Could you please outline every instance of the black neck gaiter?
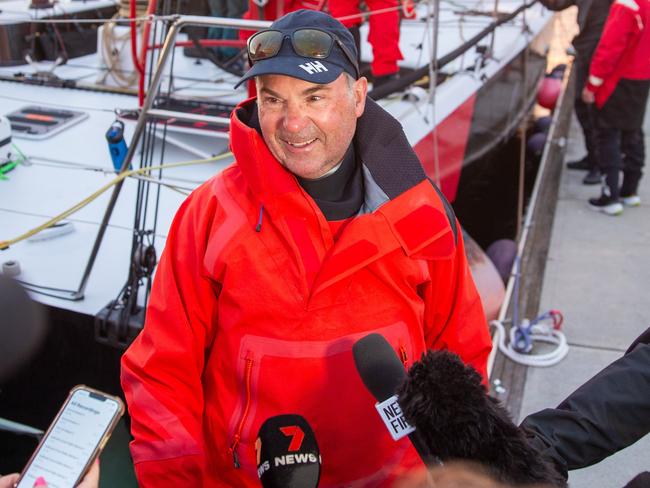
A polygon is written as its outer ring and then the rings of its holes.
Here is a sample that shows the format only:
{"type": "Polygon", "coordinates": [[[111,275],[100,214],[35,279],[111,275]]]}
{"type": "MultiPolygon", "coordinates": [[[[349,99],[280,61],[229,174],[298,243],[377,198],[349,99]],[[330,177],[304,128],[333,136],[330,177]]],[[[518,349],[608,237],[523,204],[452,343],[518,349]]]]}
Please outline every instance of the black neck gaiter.
{"type": "Polygon", "coordinates": [[[360,164],[357,163],[354,148],[352,143],[346,153],[340,166],[334,173],[316,180],[310,180],[297,177],[298,182],[307,193],[313,198],[328,221],[342,220],[357,214],[364,200],[363,179],[360,164]]]}

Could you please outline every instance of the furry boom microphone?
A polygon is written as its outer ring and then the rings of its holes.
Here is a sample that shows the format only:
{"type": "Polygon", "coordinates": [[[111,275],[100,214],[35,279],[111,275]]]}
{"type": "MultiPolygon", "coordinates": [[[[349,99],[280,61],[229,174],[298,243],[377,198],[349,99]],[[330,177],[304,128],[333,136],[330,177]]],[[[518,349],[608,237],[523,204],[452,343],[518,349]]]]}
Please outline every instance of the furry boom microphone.
{"type": "Polygon", "coordinates": [[[550,463],[542,459],[538,451],[528,444],[524,435],[513,423],[504,407],[486,394],[479,374],[471,367],[464,364],[457,355],[444,351],[429,351],[410,369],[406,380],[398,391],[399,403],[408,422],[415,426],[429,449],[444,461],[449,460],[468,460],[483,463],[499,481],[516,484],[531,483],[548,483],[554,486],[565,487],[566,482],[550,463]]]}

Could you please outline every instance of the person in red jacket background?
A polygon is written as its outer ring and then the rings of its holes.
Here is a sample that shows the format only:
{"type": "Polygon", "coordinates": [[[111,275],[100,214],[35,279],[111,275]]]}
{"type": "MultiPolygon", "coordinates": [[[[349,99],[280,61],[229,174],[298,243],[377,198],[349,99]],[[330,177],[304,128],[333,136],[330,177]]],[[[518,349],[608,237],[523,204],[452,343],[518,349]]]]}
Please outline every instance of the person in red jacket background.
{"type": "Polygon", "coordinates": [[[585,103],[595,103],[597,110],[596,116],[598,127],[601,170],[605,176],[601,197],[589,199],[590,207],[609,215],[620,215],[623,211],[623,205],[640,206],[640,199],[637,193],[645,157],[644,139],[642,125],[648,100],[650,84],[650,0],[614,0],[600,41],[591,62],[588,81],[581,94],[585,103]],[[622,184],[619,188],[619,173],[622,169],[624,176],[622,184]]]}
{"type": "MultiPolygon", "coordinates": [[[[373,53],[371,68],[373,79],[373,86],[376,87],[396,79],[399,75],[398,61],[404,59],[399,47],[400,31],[400,2],[396,0],[365,0],[369,13],[369,29],[368,40],[372,47],[373,53]]],[[[328,4],[331,15],[337,18],[342,18],[342,23],[349,28],[353,35],[358,49],[360,44],[360,34],[359,29],[363,19],[360,14],[359,0],[329,0],[328,4]]]]}
{"type": "Polygon", "coordinates": [[[352,345],[370,332],[383,334],[407,369],[427,349],[449,349],[486,377],[491,338],[465,255],[462,234],[449,202],[426,176],[398,121],[367,97],[367,80],[359,75],[353,37],[342,24],[323,12],[302,10],[286,15],[252,37],[248,45],[252,67],[240,81],[255,78],[259,96],[241,103],[231,114],[231,145],[236,162],[193,192],[180,208],[174,220],[155,277],[143,331],[122,357],[122,383],[128,403],[133,437],[131,448],[139,484],[144,487],[215,486],[258,487],[255,438],[265,420],[281,414],[299,414],[312,426],[322,457],[320,486],[389,486],[394,480],[422,464],[407,437],[395,442],[377,414],[374,397],[365,388],[355,368],[352,345]]]}

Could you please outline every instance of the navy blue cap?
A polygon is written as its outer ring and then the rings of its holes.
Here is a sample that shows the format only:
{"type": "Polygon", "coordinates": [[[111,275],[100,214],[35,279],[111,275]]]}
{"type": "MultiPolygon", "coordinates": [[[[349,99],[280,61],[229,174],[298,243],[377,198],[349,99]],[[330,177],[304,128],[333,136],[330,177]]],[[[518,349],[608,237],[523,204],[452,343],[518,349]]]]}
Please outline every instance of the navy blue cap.
{"type": "Polygon", "coordinates": [[[347,28],[337,20],[328,14],[318,11],[302,9],[287,14],[273,22],[269,29],[282,31],[288,35],[284,39],[280,50],[276,56],[255,62],[234,87],[255,76],[270,74],[280,74],[319,84],[327,84],[336,80],[344,71],[350,74],[354,79],[358,78],[356,66],[350,61],[339,45],[335,42],[328,57],[323,59],[310,58],[298,55],[294,51],[289,36],[293,31],[303,28],[314,28],[331,33],[339,39],[345,46],[353,59],[357,59],[357,51],[353,36],[347,28]]]}

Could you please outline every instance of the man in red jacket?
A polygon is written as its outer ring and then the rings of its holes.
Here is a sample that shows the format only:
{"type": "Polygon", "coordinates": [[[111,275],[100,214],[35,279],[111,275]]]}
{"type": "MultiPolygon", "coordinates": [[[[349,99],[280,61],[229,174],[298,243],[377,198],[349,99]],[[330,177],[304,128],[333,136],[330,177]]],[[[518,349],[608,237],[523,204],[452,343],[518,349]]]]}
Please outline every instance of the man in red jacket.
{"type": "Polygon", "coordinates": [[[623,211],[623,205],[632,206],[641,205],[637,192],[645,157],[642,127],[650,85],[650,0],[614,0],[602,36],[591,62],[589,78],[582,94],[585,103],[595,103],[597,110],[597,120],[599,136],[600,164],[605,180],[601,197],[589,199],[590,207],[609,215],[620,215],[623,211]],[[622,169],[625,176],[619,189],[619,173],[622,169]]]}
{"type": "Polygon", "coordinates": [[[406,368],[428,348],[453,350],[485,376],[491,343],[482,308],[464,253],[462,235],[450,205],[426,176],[399,123],[366,96],[367,80],[359,77],[353,38],[345,27],[325,13],[301,10],[285,16],[248,41],[252,67],[241,81],[255,77],[259,97],[243,102],[231,115],[231,146],[237,162],[193,192],[176,214],[155,278],[143,331],[123,357],[122,384],[128,401],[134,439],[131,448],[139,483],[145,487],[258,486],[255,441],[264,420],[283,414],[299,414],[312,426],[322,457],[320,486],[383,486],[422,463],[407,438],[394,442],[375,409],[375,401],[357,374],[351,350],[354,343],[372,331],[384,335],[406,368]]]}

